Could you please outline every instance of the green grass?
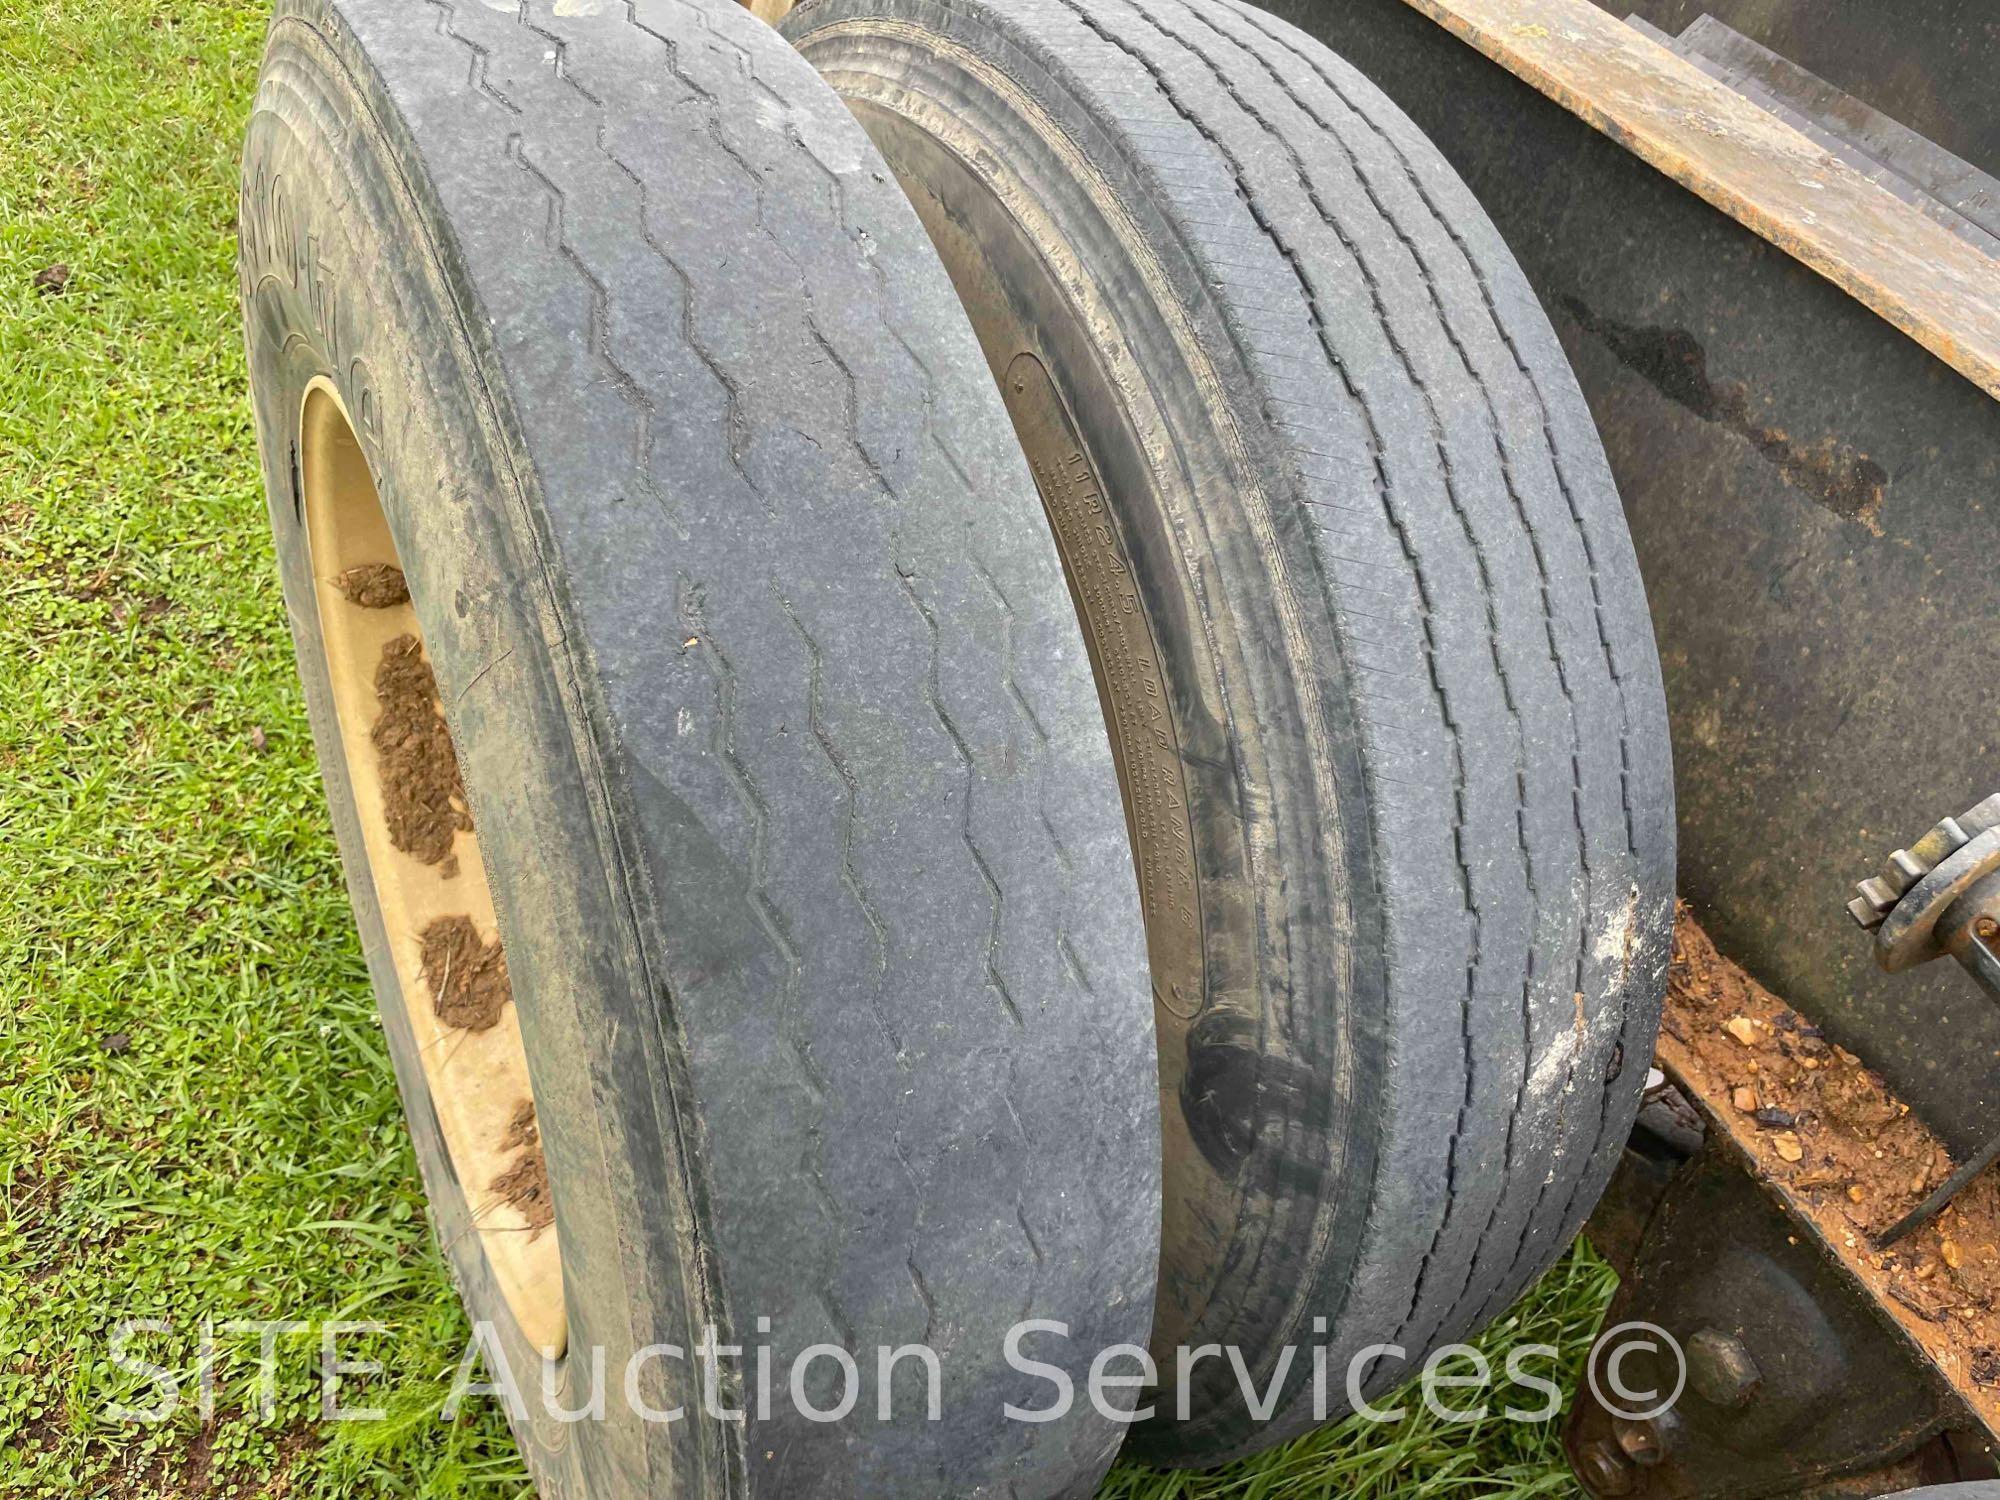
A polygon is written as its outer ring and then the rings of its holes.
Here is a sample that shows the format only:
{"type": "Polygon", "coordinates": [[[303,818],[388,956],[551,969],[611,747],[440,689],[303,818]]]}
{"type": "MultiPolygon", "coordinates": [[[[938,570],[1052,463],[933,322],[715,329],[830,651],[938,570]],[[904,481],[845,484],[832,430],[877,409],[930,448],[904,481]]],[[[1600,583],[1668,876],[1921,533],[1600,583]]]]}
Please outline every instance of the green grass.
{"type": "MultiPolygon", "coordinates": [[[[0,748],[0,1491],[29,1495],[506,1496],[524,1487],[511,1441],[491,1408],[451,1425],[437,1419],[465,1328],[426,1223],[315,772],[269,547],[245,394],[233,268],[234,156],[261,46],[264,8],[251,0],[0,0],[0,748]],[[191,1407],[157,1428],[119,1426],[105,1413],[146,1386],[109,1363],[107,1335],[121,1317],[169,1318],[183,1332],[134,1346],[148,1359],[190,1373],[202,1316],[374,1320],[392,1329],[371,1351],[388,1365],[354,1399],[391,1410],[390,1422],[331,1426],[315,1422],[311,1339],[281,1342],[272,1420],[249,1408],[255,1339],[223,1340],[212,1424],[191,1407]],[[59,295],[36,290],[35,275],[59,263],[71,274],[59,295]]],[[[1457,1425],[1427,1415],[1374,1429],[1350,1423],[1222,1473],[1190,1478],[1121,1470],[1106,1491],[1122,1499],[1565,1492],[1554,1423],[1457,1425]]],[[[1548,1342],[1573,1366],[1603,1309],[1609,1273],[1575,1251],[1486,1343],[1548,1342]]]]}

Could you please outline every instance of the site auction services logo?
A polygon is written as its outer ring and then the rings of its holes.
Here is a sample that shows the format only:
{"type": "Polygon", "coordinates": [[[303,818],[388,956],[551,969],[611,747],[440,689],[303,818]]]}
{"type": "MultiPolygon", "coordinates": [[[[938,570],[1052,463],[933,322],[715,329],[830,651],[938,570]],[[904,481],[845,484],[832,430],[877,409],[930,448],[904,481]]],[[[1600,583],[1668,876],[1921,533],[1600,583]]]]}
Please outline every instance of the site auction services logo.
{"type": "Polygon", "coordinates": [[[1584,1369],[1592,1398],[1613,1417],[1638,1422],[1653,1420],[1671,1410],[1679,1400],[1687,1380],[1687,1360],[1679,1343],[1661,1327],[1641,1320],[1621,1323],[1601,1333],[1592,1347],[1584,1369]],[[1652,1383],[1635,1388],[1627,1383],[1626,1360],[1636,1354],[1651,1369],[1640,1377],[1652,1383]],[[1661,1363],[1670,1364],[1673,1373],[1667,1384],[1661,1384],[1661,1363]]]}
{"type": "MultiPolygon", "coordinates": [[[[1032,1424],[1062,1420],[1084,1399],[1105,1420],[1128,1424],[1168,1413],[1187,1421],[1196,1368],[1211,1360],[1225,1364],[1253,1421],[1270,1421],[1286,1391],[1307,1380],[1315,1420],[1346,1413],[1375,1424],[1401,1423],[1418,1406],[1442,1422],[1555,1420],[1564,1408],[1562,1351],[1543,1342],[1515,1344],[1498,1361],[1470,1343],[1443,1344],[1412,1369],[1407,1349],[1389,1342],[1367,1345],[1336,1370],[1326,1346],[1285,1347],[1260,1370],[1237,1348],[1214,1344],[1177,1348],[1163,1362],[1136,1344],[1092,1350],[1085,1377],[1062,1322],[1037,1319],[1017,1323],[1007,1332],[998,1355],[1029,1382],[1033,1399],[1001,1408],[1005,1419],[1032,1424]]],[[[519,1370],[494,1324],[481,1321],[464,1344],[440,1418],[452,1422],[469,1400],[494,1399],[519,1420],[538,1402],[543,1415],[565,1424],[623,1415],[658,1424],[682,1421],[695,1411],[721,1422],[769,1421],[781,1400],[810,1423],[942,1421],[945,1360],[926,1344],[905,1344],[860,1351],[818,1342],[787,1357],[767,1344],[730,1344],[711,1326],[689,1350],[670,1343],[649,1344],[617,1362],[602,1348],[571,1348],[560,1361],[534,1356],[519,1370]],[[664,1407],[646,1398],[665,1365],[682,1365],[687,1401],[664,1407]]],[[[282,1341],[312,1340],[288,1359],[307,1368],[322,1421],[385,1421],[387,1413],[354,1400],[354,1389],[386,1377],[382,1345],[394,1332],[382,1323],[288,1320],[201,1320],[192,1363],[167,1363],[177,1328],[163,1318],[122,1320],[111,1332],[109,1358],[129,1386],[105,1414],[117,1423],[162,1423],[192,1399],[205,1420],[216,1411],[219,1363],[252,1367],[250,1406],[268,1421],[278,1404],[282,1341]],[[363,1340],[378,1357],[353,1358],[363,1340]]],[[[1687,1381],[1686,1357],[1671,1335],[1653,1324],[1626,1321],[1597,1337],[1582,1371],[1592,1398],[1614,1416],[1647,1421],[1673,1408],[1687,1381]]]]}

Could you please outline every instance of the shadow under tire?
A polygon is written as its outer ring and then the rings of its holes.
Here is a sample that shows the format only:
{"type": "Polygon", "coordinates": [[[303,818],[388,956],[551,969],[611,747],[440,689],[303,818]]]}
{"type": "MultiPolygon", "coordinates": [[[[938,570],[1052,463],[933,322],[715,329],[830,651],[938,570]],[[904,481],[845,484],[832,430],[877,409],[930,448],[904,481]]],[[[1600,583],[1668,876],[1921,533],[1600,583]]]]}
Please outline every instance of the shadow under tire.
{"type": "Polygon", "coordinates": [[[1642,586],[1600,442],[1548,321],[1488,219],[1435,150],[1378,90],[1304,34],[1234,0],[807,0],[782,29],[850,104],[904,185],[955,279],[1035,471],[1093,653],[1139,863],[1161,1050],[1166,1225],[1154,1341],[1164,1389],[1129,1448],[1149,1461],[1204,1466],[1271,1445],[1345,1409],[1348,1365],[1371,1343],[1408,1351],[1361,1367],[1363,1390],[1378,1391],[1500,1312],[1571,1240],[1614,1165],[1643,1087],[1662,996],[1673,909],[1672,793],[1664,701],[1642,586]],[[1272,1413],[1253,1418],[1229,1361],[1211,1353],[1176,1376],[1177,1348],[1234,1346],[1272,1413]],[[1329,1348],[1328,1404],[1314,1413],[1311,1348],[1329,1348]]]}
{"type": "MultiPolygon", "coordinates": [[[[1159,1219],[1155,1059],[1136,884],[1087,656],[1031,480],[967,322],[918,220],[839,98],[770,30],[724,0],[506,6],[389,0],[279,0],[243,153],[240,267],[253,399],[280,568],[347,878],[441,1242],[466,1302],[526,1397],[512,1424],[545,1497],[1084,1493],[1113,1458],[1123,1428],[1085,1403],[1042,1425],[1006,1421],[1002,1405],[1046,1406],[1052,1387],[1002,1357],[1017,1319],[1060,1320],[1072,1336],[1024,1346],[1080,1383],[1098,1346],[1144,1337],[1150,1322],[1159,1219]],[[489,1098],[439,1060],[514,1029],[531,1096],[499,1144],[489,1098]],[[847,1422],[810,1421],[786,1388],[795,1357],[812,1344],[840,1345],[859,1362],[858,1401],[847,1422]],[[707,1414],[698,1349],[706,1342],[771,1349],[771,1413],[758,1412],[754,1361],[724,1358],[720,1394],[747,1422],[707,1414]],[[928,1344],[941,1363],[941,1419],[929,1420],[923,1362],[899,1361],[881,1421],[876,1348],[928,1344]],[[539,1156],[541,1204],[496,1185],[490,1150],[539,1156]],[[603,1351],[605,1415],[565,1424],[546,1410],[542,1349],[558,1403],[581,1409],[603,1351]],[[424,797],[395,790],[412,745],[443,757],[424,797]],[[560,1253],[509,1279],[501,1228],[560,1253]],[[505,982],[485,1015],[458,1005],[472,964],[505,982]],[[622,1379],[638,1350],[673,1344],[638,1364],[638,1397],[674,1422],[641,1420],[622,1379]],[[438,958],[439,911],[463,945],[438,958]]],[[[813,1406],[839,1404],[841,1367],[824,1354],[801,1372],[813,1406]]]]}

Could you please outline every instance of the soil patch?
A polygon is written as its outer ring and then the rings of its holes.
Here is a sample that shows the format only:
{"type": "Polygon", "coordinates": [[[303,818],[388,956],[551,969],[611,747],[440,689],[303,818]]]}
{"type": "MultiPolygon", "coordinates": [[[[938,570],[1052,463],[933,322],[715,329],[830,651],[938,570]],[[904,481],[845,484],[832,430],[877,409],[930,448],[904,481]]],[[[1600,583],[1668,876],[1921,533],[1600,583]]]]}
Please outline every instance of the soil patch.
{"type": "Polygon", "coordinates": [[[531,1240],[553,1222],[553,1209],[544,1154],[540,1144],[534,1103],[524,1099],[517,1105],[502,1143],[503,1149],[519,1149],[522,1153],[508,1170],[491,1184],[491,1189],[503,1202],[522,1214],[528,1225],[531,1240]]]}
{"type": "Polygon", "coordinates": [[[1879,1299],[1990,1423],[2000,1416],[2000,1168],[1981,1175],[1933,1222],[1884,1251],[1870,1243],[1946,1178],[1954,1165],[1942,1144],[1856,1056],[1827,1040],[1820,1030],[1723,956],[1683,908],[1677,921],[1659,1059],[1835,1254],[1879,1299]]]}
{"type": "Polygon", "coordinates": [[[502,1148],[507,1150],[538,1145],[539,1137],[534,1103],[524,1099],[517,1106],[502,1142],[502,1148]]]}
{"type": "MultiPolygon", "coordinates": [[[[381,712],[370,734],[379,760],[386,823],[393,846],[426,864],[442,866],[453,859],[452,846],[457,833],[473,829],[461,776],[447,727],[440,710],[435,678],[417,637],[407,633],[387,642],[376,672],[375,689],[381,712]]],[[[454,863],[444,873],[456,874],[454,863]]]]}
{"type": "Polygon", "coordinates": [[[511,996],[505,956],[499,941],[482,942],[470,917],[455,915],[432,921],[421,934],[421,971],[431,994],[435,1015],[448,1027],[478,1032],[492,1028],[511,996]]]}
{"type": "Polygon", "coordinates": [[[523,1154],[489,1186],[500,1200],[521,1214],[529,1228],[531,1240],[553,1223],[553,1208],[544,1154],[537,1144],[523,1154]]]}
{"type": "Polygon", "coordinates": [[[333,584],[349,602],[368,609],[391,608],[408,602],[410,597],[405,578],[400,569],[388,564],[370,564],[349,569],[334,578],[333,584]]]}
{"type": "MultiPolygon", "coordinates": [[[[119,1455],[98,1482],[106,1500],[204,1500],[210,1496],[246,1494],[255,1480],[253,1474],[227,1471],[217,1466],[216,1441],[222,1427],[242,1420],[242,1413],[230,1413],[188,1435],[180,1448],[141,1455],[137,1450],[119,1455]]],[[[276,1440],[276,1453],[269,1475],[253,1492],[273,1499],[293,1493],[295,1464],[320,1443],[320,1435],[311,1425],[299,1424],[284,1431],[276,1440]]]]}

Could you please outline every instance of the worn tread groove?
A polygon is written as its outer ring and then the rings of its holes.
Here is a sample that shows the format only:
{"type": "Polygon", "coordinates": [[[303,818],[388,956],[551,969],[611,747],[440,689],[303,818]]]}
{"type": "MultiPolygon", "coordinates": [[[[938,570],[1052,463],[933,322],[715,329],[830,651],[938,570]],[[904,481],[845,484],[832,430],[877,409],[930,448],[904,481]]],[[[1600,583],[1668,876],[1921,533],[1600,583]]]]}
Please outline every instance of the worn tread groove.
{"type": "MultiPolygon", "coordinates": [[[[973,769],[972,751],[962,732],[943,705],[939,689],[939,629],[935,613],[923,603],[908,575],[899,570],[897,576],[904,594],[929,631],[931,647],[925,694],[928,704],[948,736],[967,774],[961,805],[960,837],[991,898],[991,913],[985,965],[987,983],[994,991],[1006,1014],[1017,1028],[1024,1025],[1022,1013],[1001,973],[998,960],[1003,918],[1004,894],[990,864],[971,833],[973,769]]],[[[1015,1107],[1010,1097],[1003,1099],[1011,1115],[1015,1107]]]]}
{"type": "MultiPolygon", "coordinates": [[[[841,754],[825,724],[823,709],[823,652],[774,578],[770,581],[773,598],[805,648],[808,661],[808,710],[810,731],[843,787],[846,806],[842,839],[842,878],[876,940],[878,973],[888,973],[891,935],[878,909],[866,891],[852,860],[861,784],[846,758],[841,754]]],[[[880,1029],[902,1067],[907,1068],[903,1044],[880,1005],[879,994],[872,997],[880,1029]]]]}
{"type": "MultiPolygon", "coordinates": [[[[1541,376],[1530,366],[1500,309],[1487,271],[1450,215],[1444,212],[1394,133],[1343,87],[1330,69],[1306,52],[1288,45],[1243,0],[1220,0],[1249,26],[1308,67],[1343,106],[1369,127],[1402,167],[1405,179],[1451,240],[1479,289],[1493,327],[1533,399],[1559,490],[1567,506],[1586,560],[1594,621],[1606,671],[1618,695],[1621,718],[1618,735],[1620,797],[1627,852],[1637,854],[1638,843],[1632,799],[1632,711],[1629,691],[1606,625],[1601,576],[1592,529],[1579,506],[1575,484],[1569,473],[1571,461],[1551,418],[1541,376]]],[[[1562,1217],[1565,1224],[1575,1216],[1577,1198],[1588,1182],[1581,1178],[1573,1185],[1562,1217]]],[[[1618,1113],[1607,1107],[1600,1112],[1599,1143],[1618,1113]]],[[[1498,1280],[1503,1289],[1519,1280],[1519,1253],[1515,1265],[1498,1280]]],[[[1540,1193],[1528,1219],[1533,1222],[1540,1216],[1540,1193]]],[[[1620,1026],[1621,1038],[1629,1033],[1629,1015],[1620,1026]]],[[[1492,1309],[1490,1301],[1478,1315],[1484,1318],[1492,1309]]],[[[1573,1070],[1564,1096],[1573,1092],[1573,1070]]],[[[1629,993],[1621,1000],[1629,1012],[1629,993]]],[[[1516,1120],[1509,1118],[1510,1137],[1516,1120]]],[[[1528,1076],[1524,1066],[1523,1092],[1528,1076]]]]}
{"type": "MultiPolygon", "coordinates": [[[[717,707],[716,752],[727,769],[732,786],[753,820],[747,899],[785,965],[781,1004],[788,1055],[819,1116],[825,1113],[828,1082],[800,1028],[799,1009],[803,964],[786,920],[766,890],[772,807],[742,757],[737,737],[737,675],[697,609],[689,608],[682,612],[682,625],[700,639],[699,656],[713,683],[717,707]]],[[[824,1132],[816,1121],[808,1127],[809,1153],[803,1164],[830,1235],[839,1233],[843,1215],[827,1176],[824,1132]]],[[[835,1327],[850,1337],[854,1328],[831,1285],[830,1255],[822,1254],[822,1274],[814,1289],[835,1327]]]]}
{"type": "MultiPolygon", "coordinates": [[[[1463,731],[1450,705],[1451,696],[1435,666],[1437,646],[1427,626],[1433,609],[1431,589],[1422,581],[1424,569],[1396,512],[1371,413],[1350,384],[1368,427],[1382,480],[1379,491],[1396,527],[1424,603],[1427,658],[1433,662],[1431,681],[1439,710],[1452,735],[1455,815],[1452,840],[1465,908],[1470,919],[1464,990],[1459,1001],[1461,1046],[1465,1083],[1445,1162],[1446,1207],[1412,1284],[1412,1317],[1446,1227],[1476,1083],[1472,1009],[1477,990],[1482,922],[1466,840],[1469,821],[1463,731]]],[[[1200,113],[1185,103],[1152,60],[1100,25],[1079,0],[1062,0],[1089,28],[1139,62],[1155,80],[1162,94],[1229,165],[1241,201],[1295,273],[1313,326],[1332,365],[1346,383],[1350,376],[1336,349],[1318,294],[1294,247],[1257,204],[1240,158],[1200,113]]],[[[1461,500],[1433,395],[1398,342],[1391,340],[1409,378],[1420,393],[1430,415],[1432,437],[1446,492],[1485,585],[1489,649],[1519,744],[1519,715],[1499,652],[1499,634],[1487,564],[1461,500]]],[[[1321,202],[1318,191],[1288,141],[1266,124],[1266,132],[1285,146],[1302,189],[1344,245],[1375,300],[1376,313],[1385,328],[1393,326],[1368,261],[1321,202]]],[[[1158,33],[1207,65],[1218,82],[1249,118],[1258,119],[1225,71],[1148,11],[1143,17],[1158,33]]]]}
{"type": "MultiPolygon", "coordinates": [[[[1575,697],[1555,634],[1555,606],[1551,593],[1550,573],[1542,539],[1530,521],[1501,429],[1501,422],[1490,391],[1444,307],[1425,252],[1382,201],[1367,169],[1342,136],[1302,95],[1295,95],[1294,103],[1339,149],[1349,169],[1382,220],[1397,226],[1398,234],[1425,275],[1419,276],[1447,340],[1471,385],[1479,392],[1488,433],[1499,462],[1504,484],[1536,562],[1547,654],[1563,698],[1570,729],[1571,750],[1571,800],[1579,860],[1588,887],[1592,885],[1590,852],[1582,805],[1581,742],[1575,697]]],[[[1515,824],[1533,911],[1539,911],[1540,900],[1535,876],[1534,857],[1526,832],[1526,810],[1529,805],[1526,762],[1517,738],[1516,747],[1517,804],[1515,824]]],[[[1449,237],[1470,270],[1481,292],[1484,309],[1493,328],[1502,326],[1490,290],[1458,232],[1444,218],[1427,192],[1417,183],[1418,196],[1449,237]]],[[[1506,1122],[1507,1156],[1512,1161],[1515,1133],[1533,1063],[1532,1041],[1524,1048],[1521,1084],[1506,1122]]],[[[1396,1338],[1400,1343],[1414,1326],[1430,1265],[1440,1247],[1450,1219],[1449,1211],[1440,1225],[1414,1293],[1410,1313],[1396,1338]]],[[[1257,49],[1216,30],[1258,62],[1275,85],[1282,89],[1290,87],[1280,73],[1257,49]]],[[[1584,928],[1588,912],[1580,911],[1576,942],[1576,989],[1583,988],[1584,928]]],[[[1487,1231],[1479,1240],[1480,1249],[1485,1247],[1507,1197],[1504,1192],[1495,1194],[1488,1216],[1487,1231]]],[[[1580,531],[1573,495],[1559,469],[1554,470],[1557,484],[1580,531]]],[[[1601,618],[1601,601],[1597,601],[1599,642],[1604,653],[1608,675],[1616,682],[1601,618]]],[[[1476,1277],[1477,1253],[1467,1263],[1464,1285],[1458,1297],[1461,1301],[1476,1277]]],[[[1468,1088],[1457,1134],[1462,1136],[1473,1103],[1469,1071],[1468,1088]]],[[[1342,93],[1333,86],[1324,69],[1317,70],[1349,111],[1364,119],[1342,93]]],[[[1523,998],[1524,1028],[1530,1024],[1532,988],[1524,985],[1523,998]]],[[[1282,139],[1282,134],[1246,103],[1246,109],[1276,138],[1282,139]]],[[[1563,1094],[1565,1108],[1574,1085],[1574,1056],[1563,1094]]],[[[1540,412],[1543,435],[1553,451],[1553,437],[1548,428],[1546,408],[1540,412]]],[[[1331,224],[1333,218],[1315,189],[1311,198],[1331,224]]],[[[1457,1308],[1456,1301],[1447,1310],[1442,1326],[1452,1326],[1457,1308]]],[[[1527,1222],[1532,1225],[1538,1216],[1540,1194],[1538,1190],[1536,1207],[1530,1210],[1527,1222]]],[[[1502,671],[1503,688],[1512,704],[1512,692],[1502,671]]],[[[1403,161],[1405,173],[1414,184],[1416,176],[1403,161]]],[[[1252,22],[1253,29],[1270,38],[1270,32],[1252,22]]],[[[1591,583],[1594,601],[1597,589],[1593,566],[1591,583]]],[[[1482,577],[1486,579],[1491,598],[1490,577],[1482,565],[1482,577]]],[[[1380,137],[1386,138],[1373,121],[1367,121],[1380,137]]],[[[1302,161],[1299,165],[1302,181],[1306,175],[1302,161]]],[[[1242,6],[1230,6],[1240,16],[1242,6]]],[[[1508,350],[1513,351],[1512,340],[1506,340],[1508,350]]],[[[1629,795],[1620,798],[1629,807],[1629,795]]],[[[1519,365],[1518,351],[1514,351],[1515,362],[1519,365]]]]}

